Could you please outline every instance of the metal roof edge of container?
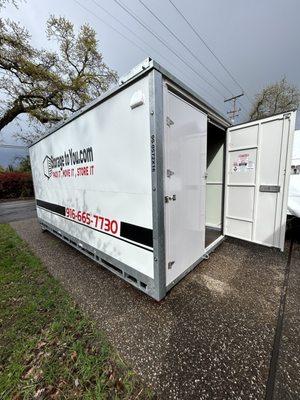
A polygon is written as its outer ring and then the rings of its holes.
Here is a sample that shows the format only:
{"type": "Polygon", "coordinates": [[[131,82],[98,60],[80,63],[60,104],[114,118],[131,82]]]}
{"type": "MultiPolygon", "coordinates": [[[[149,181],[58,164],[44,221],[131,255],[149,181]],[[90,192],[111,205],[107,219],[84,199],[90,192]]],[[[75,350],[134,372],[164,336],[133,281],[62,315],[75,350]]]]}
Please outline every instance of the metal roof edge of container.
{"type": "Polygon", "coordinates": [[[266,122],[270,119],[274,119],[272,118],[277,117],[283,116],[290,113],[298,111],[297,110],[297,108],[293,108],[283,112],[281,112],[267,116],[267,117],[258,118],[239,123],[239,124],[232,125],[229,127],[233,130],[236,128],[238,128],[243,125],[246,127],[250,126],[252,124],[254,125],[261,122],[261,121],[266,122]]]}
{"type": "Polygon", "coordinates": [[[29,148],[69,123],[83,114],[94,108],[115,94],[124,89],[149,72],[154,69],[158,71],[169,80],[177,85],[185,92],[195,99],[196,102],[200,103],[200,107],[207,113],[209,117],[216,119],[227,127],[231,126],[231,124],[217,109],[212,106],[193,90],[169,72],[157,62],[151,58],[147,58],[131,70],[125,75],[119,79],[119,85],[117,85],[100,96],[72,115],[68,119],[57,124],[43,135],[31,143],[28,147],[29,148]]]}

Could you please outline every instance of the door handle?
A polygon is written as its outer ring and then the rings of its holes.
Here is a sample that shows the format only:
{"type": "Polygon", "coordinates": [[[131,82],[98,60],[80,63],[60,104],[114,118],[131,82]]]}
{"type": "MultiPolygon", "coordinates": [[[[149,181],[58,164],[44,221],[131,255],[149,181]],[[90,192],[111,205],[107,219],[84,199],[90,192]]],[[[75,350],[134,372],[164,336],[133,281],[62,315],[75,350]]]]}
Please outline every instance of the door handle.
{"type": "Polygon", "coordinates": [[[279,193],[280,191],[280,186],[278,185],[260,185],[259,190],[261,192],[262,192],[279,193]]]}
{"type": "Polygon", "coordinates": [[[165,196],[165,203],[167,203],[171,201],[176,201],[176,194],[171,195],[173,196],[165,196]]]}

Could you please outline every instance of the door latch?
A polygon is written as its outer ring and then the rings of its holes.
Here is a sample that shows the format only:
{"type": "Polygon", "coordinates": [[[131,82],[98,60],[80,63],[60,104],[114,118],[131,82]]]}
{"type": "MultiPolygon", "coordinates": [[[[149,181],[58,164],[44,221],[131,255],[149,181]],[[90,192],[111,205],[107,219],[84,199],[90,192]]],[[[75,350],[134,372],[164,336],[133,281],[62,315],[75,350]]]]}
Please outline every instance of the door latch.
{"type": "Polygon", "coordinates": [[[167,177],[170,178],[173,174],[174,176],[174,171],[173,171],[169,169],[167,169],[167,177]]]}
{"type": "Polygon", "coordinates": [[[176,195],[174,194],[171,196],[165,196],[165,203],[167,203],[171,201],[176,201],[176,195]]]}
{"type": "Polygon", "coordinates": [[[169,128],[171,125],[174,125],[174,121],[169,117],[166,117],[166,123],[169,128]]]}
{"type": "Polygon", "coordinates": [[[168,264],[168,269],[171,269],[175,262],[176,261],[169,261],[168,264]]]}

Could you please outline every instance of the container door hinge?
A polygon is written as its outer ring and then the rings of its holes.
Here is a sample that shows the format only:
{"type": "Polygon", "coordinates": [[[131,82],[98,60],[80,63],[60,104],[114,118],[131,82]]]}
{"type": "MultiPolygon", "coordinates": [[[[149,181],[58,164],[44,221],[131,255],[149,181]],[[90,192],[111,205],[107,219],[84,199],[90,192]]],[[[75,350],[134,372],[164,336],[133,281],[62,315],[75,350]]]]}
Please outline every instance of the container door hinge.
{"type": "Polygon", "coordinates": [[[165,196],[165,203],[169,203],[171,201],[176,201],[176,195],[174,194],[171,196],[165,196]]]}
{"type": "Polygon", "coordinates": [[[172,121],[170,117],[166,117],[166,123],[169,128],[171,125],[174,125],[174,121],[173,120],[172,121]]]}
{"type": "Polygon", "coordinates": [[[176,261],[169,261],[168,264],[168,269],[171,269],[173,265],[175,262],[176,261]]]}
{"type": "Polygon", "coordinates": [[[167,177],[170,178],[173,174],[174,176],[174,171],[173,171],[169,169],[167,169],[167,177]]]}

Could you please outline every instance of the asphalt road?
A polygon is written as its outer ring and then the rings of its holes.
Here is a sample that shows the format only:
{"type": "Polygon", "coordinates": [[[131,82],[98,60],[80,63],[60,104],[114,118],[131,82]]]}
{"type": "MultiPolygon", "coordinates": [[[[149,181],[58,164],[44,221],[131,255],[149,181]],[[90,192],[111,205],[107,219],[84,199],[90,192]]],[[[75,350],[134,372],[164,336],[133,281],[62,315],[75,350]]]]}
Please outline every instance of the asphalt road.
{"type": "Polygon", "coordinates": [[[6,223],[20,220],[24,220],[35,217],[36,215],[35,200],[21,200],[19,201],[18,200],[14,201],[0,202],[0,223],[6,223]]]}
{"type": "Polygon", "coordinates": [[[52,275],[56,277],[71,294],[80,307],[87,313],[106,334],[123,359],[139,373],[147,383],[154,386],[160,400],[197,400],[300,399],[300,366],[299,362],[300,346],[300,243],[294,243],[293,253],[289,252],[289,241],[285,253],[272,249],[237,240],[227,240],[206,260],[170,291],[164,301],[157,303],[49,233],[42,233],[35,218],[11,224],[43,262],[52,275]]]}

